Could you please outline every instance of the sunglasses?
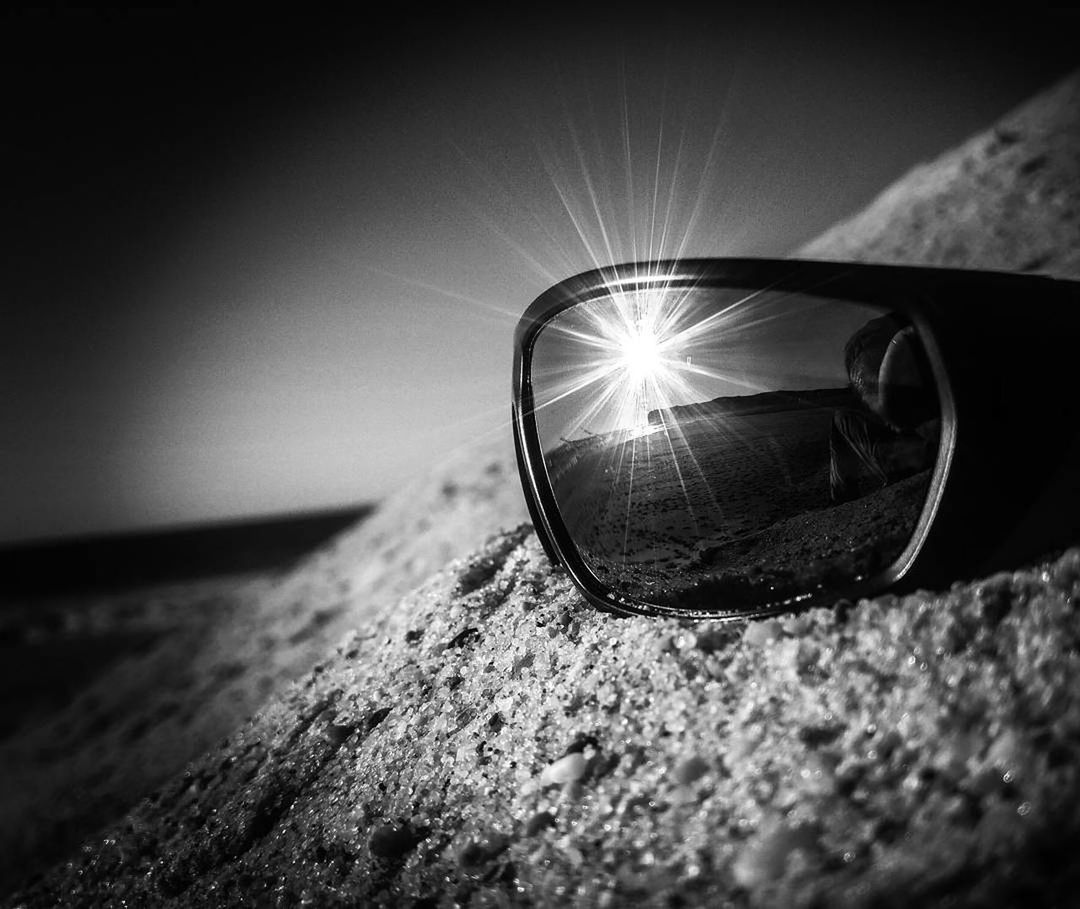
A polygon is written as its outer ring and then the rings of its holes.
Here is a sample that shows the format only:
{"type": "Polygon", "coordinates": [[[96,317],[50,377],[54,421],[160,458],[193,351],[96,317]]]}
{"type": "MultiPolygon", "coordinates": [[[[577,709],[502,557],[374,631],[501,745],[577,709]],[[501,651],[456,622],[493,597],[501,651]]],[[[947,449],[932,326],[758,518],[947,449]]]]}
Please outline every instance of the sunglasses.
{"type": "Polygon", "coordinates": [[[516,327],[513,381],[513,433],[524,494],[539,538],[552,561],[564,568],[590,604],[610,612],[698,618],[746,618],[797,610],[828,601],[947,584],[1068,545],[1080,537],[1080,360],[1077,353],[1080,282],[990,272],[784,260],[695,259],[624,264],[587,272],[554,285],[531,304],[516,327]]]}

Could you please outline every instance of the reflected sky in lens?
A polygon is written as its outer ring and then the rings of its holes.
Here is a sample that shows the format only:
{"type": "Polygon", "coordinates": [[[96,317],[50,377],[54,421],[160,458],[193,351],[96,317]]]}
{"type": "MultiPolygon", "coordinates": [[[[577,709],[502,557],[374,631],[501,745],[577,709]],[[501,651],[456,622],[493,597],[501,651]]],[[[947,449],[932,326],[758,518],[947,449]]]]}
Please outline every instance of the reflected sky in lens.
{"type": "Polygon", "coordinates": [[[716,7],[708,17],[666,5],[635,23],[551,6],[527,15],[467,11],[286,19],[169,12],[11,12],[2,31],[6,256],[0,303],[0,541],[144,527],[316,508],[382,497],[437,461],[506,437],[512,329],[523,308],[552,282],[610,261],[677,255],[782,255],[863,205],[891,180],[989,123],[1072,66],[1071,28],[982,12],[979,23],[873,12],[716,7]]]}
{"type": "Polygon", "coordinates": [[[537,338],[532,363],[534,402],[541,439],[550,444],[620,430],[647,430],[662,422],[658,413],[686,405],[765,392],[846,387],[848,380],[842,353],[845,343],[876,311],[810,295],[764,289],[661,287],[600,298],[564,311],[544,326],[537,338]]]}

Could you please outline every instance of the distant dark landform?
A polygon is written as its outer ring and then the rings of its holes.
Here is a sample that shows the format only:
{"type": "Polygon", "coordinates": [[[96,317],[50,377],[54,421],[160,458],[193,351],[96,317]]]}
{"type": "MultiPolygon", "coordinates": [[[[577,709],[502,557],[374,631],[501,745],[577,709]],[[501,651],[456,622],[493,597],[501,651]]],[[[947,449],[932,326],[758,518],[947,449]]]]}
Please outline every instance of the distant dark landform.
{"type": "Polygon", "coordinates": [[[116,591],[137,586],[285,568],[348,527],[367,517],[374,506],[362,505],[319,512],[145,532],[8,545],[0,549],[0,600],[9,597],[116,591]]]}
{"type": "Polygon", "coordinates": [[[803,407],[826,408],[858,407],[858,398],[848,386],[839,388],[795,390],[783,390],[747,395],[716,398],[712,400],[650,411],[648,421],[651,426],[666,422],[684,422],[706,417],[727,416],[742,416],[790,410],[803,407]]]}

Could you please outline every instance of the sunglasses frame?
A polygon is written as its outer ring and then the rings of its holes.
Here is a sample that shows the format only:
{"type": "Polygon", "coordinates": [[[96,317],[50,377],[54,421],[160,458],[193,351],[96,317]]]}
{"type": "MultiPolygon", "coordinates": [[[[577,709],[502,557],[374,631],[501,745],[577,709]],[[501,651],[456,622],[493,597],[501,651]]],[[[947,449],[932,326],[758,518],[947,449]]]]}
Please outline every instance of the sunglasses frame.
{"type": "MultiPolygon", "coordinates": [[[[978,518],[979,505],[986,505],[988,470],[979,469],[978,445],[986,440],[985,423],[999,418],[1000,395],[988,399],[977,392],[1001,361],[981,347],[986,341],[1011,337],[1003,330],[986,331],[986,325],[1002,328],[1007,314],[1014,316],[1017,294],[1030,304],[1074,315],[1080,308],[1079,283],[1042,277],[980,271],[814,261],[742,258],[669,260],[619,264],[582,273],[554,285],[531,303],[515,328],[512,419],[516,454],[526,503],[540,541],[552,562],[563,567],[589,603],[602,610],[621,615],[658,615],[686,619],[745,619],[796,611],[840,599],[854,599],[891,589],[912,589],[920,585],[939,585],[963,572],[986,570],[986,552],[965,552],[956,535],[969,521],[978,521],[974,548],[992,544],[996,555],[1016,558],[1017,546],[1000,546],[1032,499],[1029,482],[998,490],[1003,506],[995,521],[978,518]],[[765,290],[824,296],[902,313],[914,323],[928,356],[939,393],[942,428],[938,455],[924,508],[906,549],[884,571],[840,584],[823,585],[755,606],[738,605],[707,610],[653,604],[622,594],[600,581],[587,566],[564,523],[547,474],[536,421],[531,366],[535,338],[554,317],[573,306],[616,293],[657,288],[685,288],[717,287],[754,291],[765,290]],[[972,304],[978,304],[980,320],[973,323],[972,304]]],[[[1080,462],[1080,436],[1072,430],[1070,463],[1080,462]]],[[[1059,542],[1080,536],[1080,520],[1073,519],[1059,542]]],[[[1046,534],[1035,533],[1030,541],[1038,551],[1046,534]]],[[[1080,479],[1072,486],[1080,503],[1080,479]]]]}

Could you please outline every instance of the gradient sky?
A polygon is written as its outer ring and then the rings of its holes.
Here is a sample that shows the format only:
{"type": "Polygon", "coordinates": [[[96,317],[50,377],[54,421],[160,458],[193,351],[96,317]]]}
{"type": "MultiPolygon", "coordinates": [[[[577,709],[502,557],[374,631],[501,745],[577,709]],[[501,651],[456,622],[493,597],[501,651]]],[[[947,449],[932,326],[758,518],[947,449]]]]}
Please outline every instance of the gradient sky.
{"type": "Polygon", "coordinates": [[[1075,66],[1075,14],[922,20],[815,5],[813,13],[766,6],[715,8],[708,18],[662,3],[650,21],[632,24],[550,5],[530,14],[456,12],[422,18],[241,20],[205,13],[6,13],[2,25],[6,261],[0,295],[0,542],[151,527],[336,506],[380,498],[444,454],[508,432],[511,338],[518,314],[549,284],[599,262],[649,255],[783,255],[869,201],[887,183],[977,131],[1075,66]]]}

